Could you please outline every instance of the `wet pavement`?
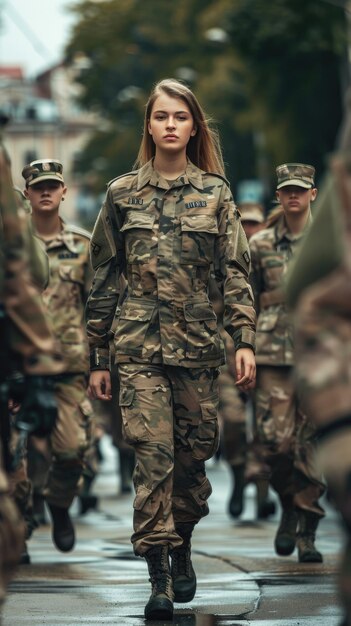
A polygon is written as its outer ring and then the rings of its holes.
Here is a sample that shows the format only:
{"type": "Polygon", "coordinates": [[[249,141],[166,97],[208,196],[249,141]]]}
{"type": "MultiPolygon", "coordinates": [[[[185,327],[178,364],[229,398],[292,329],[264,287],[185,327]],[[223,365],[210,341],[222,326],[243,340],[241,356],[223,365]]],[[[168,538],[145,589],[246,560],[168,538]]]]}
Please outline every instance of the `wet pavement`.
{"type": "MultiPolygon", "coordinates": [[[[247,487],[244,513],[238,522],[229,518],[226,508],[231,486],[230,476],[224,462],[211,463],[206,467],[214,490],[210,502],[211,513],[196,528],[193,539],[193,560],[198,580],[198,588],[194,600],[190,604],[176,605],[173,622],[147,622],[148,626],[161,626],[171,623],[175,626],[338,626],[341,620],[341,611],[337,601],[336,575],[343,538],[335,513],[329,508],[319,528],[317,546],[324,555],[324,564],[298,564],[296,554],[282,558],[275,555],[273,545],[279,512],[267,522],[255,521],[254,486],[247,487]]],[[[77,534],[76,548],[73,552],[64,554],[57,551],[52,544],[50,525],[44,525],[37,530],[28,544],[32,564],[20,567],[10,588],[3,614],[3,626],[63,626],[113,624],[120,626],[141,626],[147,624],[142,614],[150,593],[146,564],[143,559],[134,556],[130,542],[132,514],[132,495],[120,496],[115,452],[106,436],[103,443],[104,460],[100,474],[94,485],[94,493],[99,496],[99,509],[79,517],[77,502],[72,508],[77,534]]]]}

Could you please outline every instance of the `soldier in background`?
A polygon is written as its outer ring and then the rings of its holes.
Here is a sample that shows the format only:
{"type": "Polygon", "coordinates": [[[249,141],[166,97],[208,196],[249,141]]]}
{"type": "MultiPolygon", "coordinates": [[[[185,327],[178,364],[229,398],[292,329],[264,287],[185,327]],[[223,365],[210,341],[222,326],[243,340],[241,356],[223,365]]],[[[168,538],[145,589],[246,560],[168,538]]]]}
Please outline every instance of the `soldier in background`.
{"type": "Polygon", "coordinates": [[[351,122],[350,114],[342,133],[342,143],[337,153],[332,156],[328,173],[320,195],[312,226],[286,281],[287,301],[295,311],[296,362],[296,380],[304,407],[317,429],[319,466],[325,477],[331,499],[341,516],[346,534],[346,541],[339,573],[339,594],[346,616],[341,626],[351,626],[351,399],[351,122]]]}
{"type": "MultiPolygon", "coordinates": [[[[54,340],[46,321],[40,296],[29,274],[30,261],[27,243],[27,226],[23,212],[19,209],[14,192],[9,159],[2,143],[2,133],[0,139],[0,303],[1,328],[0,387],[0,432],[1,436],[0,455],[0,602],[4,601],[7,584],[19,559],[24,539],[24,525],[18,510],[8,492],[7,473],[13,468],[10,450],[11,428],[8,406],[10,401],[14,399],[14,390],[10,388],[10,378],[14,369],[23,373],[21,406],[22,412],[17,423],[28,432],[48,432],[53,426],[58,415],[53,393],[53,377],[62,371],[62,360],[55,348],[54,340]]],[[[0,123],[2,127],[6,122],[6,117],[0,113],[0,123]]]]}
{"type": "Polygon", "coordinates": [[[75,539],[74,527],[69,514],[69,508],[74,498],[78,494],[84,466],[84,456],[90,442],[92,425],[92,408],[87,394],[88,348],[83,322],[85,301],[91,285],[91,272],[89,256],[90,234],[83,229],[66,224],[59,215],[60,205],[66,194],[61,162],[50,159],[41,159],[26,165],[22,172],[26,185],[24,193],[31,205],[33,223],[37,234],[44,243],[50,266],[50,282],[43,294],[45,308],[64,358],[64,373],[56,383],[55,390],[59,413],[56,427],[47,443],[46,450],[42,450],[42,471],[36,473],[35,478],[42,481],[41,487],[50,511],[53,523],[53,541],[60,551],[69,551],[74,547],[75,539]],[[45,469],[45,454],[47,461],[45,469]]]}
{"type": "Polygon", "coordinates": [[[250,238],[252,265],[251,281],[258,313],[256,358],[258,369],[255,397],[256,434],[260,452],[272,485],[279,495],[282,508],[281,521],[275,537],[275,549],[278,555],[290,555],[294,550],[297,541],[299,562],[322,562],[322,556],[315,547],[314,538],[318,524],[324,512],[318,501],[325,489],[314,463],[314,449],[315,429],[302,409],[292,376],[294,363],[292,321],[282,286],[283,277],[311,221],[311,204],[318,194],[314,184],[314,170],[313,166],[297,163],[288,163],[277,167],[277,198],[282,208],[282,213],[277,212],[271,226],[250,238]]]}
{"type": "MultiPolygon", "coordinates": [[[[37,524],[33,508],[33,493],[32,484],[28,476],[28,448],[31,437],[24,439],[16,428],[11,428],[10,448],[12,459],[12,466],[9,475],[10,491],[25,521],[26,534],[26,540],[30,538],[33,530],[37,524]]],[[[15,187],[14,189],[19,211],[23,217],[24,231],[24,244],[27,251],[31,281],[40,294],[44,291],[49,281],[49,262],[43,245],[39,238],[35,236],[30,215],[30,206],[22,191],[15,187]]],[[[23,375],[20,371],[16,371],[12,368],[11,378],[12,386],[16,383],[17,388],[21,383],[23,375]]],[[[30,559],[26,542],[20,557],[20,564],[30,564],[30,559]]],[[[16,422],[16,415],[21,408],[20,404],[11,402],[11,422],[16,422]]],[[[41,441],[36,437],[37,442],[41,441]]]]}
{"type": "MultiPolygon", "coordinates": [[[[255,392],[246,393],[235,386],[236,377],[233,341],[221,324],[221,333],[225,348],[226,356],[226,364],[221,367],[219,379],[219,414],[221,430],[221,450],[225,460],[228,464],[233,478],[233,485],[228,505],[228,511],[231,517],[238,518],[242,514],[244,502],[244,491],[247,480],[247,462],[250,458],[250,467],[254,462],[256,467],[259,463],[250,447],[249,441],[252,437],[252,408],[251,395],[255,392]]],[[[237,194],[238,208],[240,212],[242,225],[248,239],[263,228],[265,220],[261,189],[257,181],[242,181],[238,186],[237,194]]],[[[255,476],[254,480],[257,489],[256,502],[256,514],[258,519],[264,519],[275,512],[275,503],[268,498],[269,480],[255,476]]],[[[214,304],[218,318],[222,319],[223,312],[222,302],[218,290],[213,282],[211,298],[214,304]]]]}

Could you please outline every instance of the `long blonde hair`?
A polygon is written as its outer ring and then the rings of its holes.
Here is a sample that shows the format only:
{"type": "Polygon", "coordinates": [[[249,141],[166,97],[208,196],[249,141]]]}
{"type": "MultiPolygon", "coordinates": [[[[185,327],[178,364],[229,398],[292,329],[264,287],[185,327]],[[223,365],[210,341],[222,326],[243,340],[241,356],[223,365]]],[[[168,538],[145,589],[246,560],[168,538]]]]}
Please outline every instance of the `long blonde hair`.
{"type": "Polygon", "coordinates": [[[144,126],[143,135],[135,165],[135,167],[140,167],[155,156],[156,148],[154,141],[148,131],[148,125],[154,103],[157,97],[163,93],[171,97],[183,100],[188,106],[193,118],[196,131],[195,136],[190,137],[187,147],[187,155],[191,162],[201,169],[208,172],[218,173],[224,176],[224,166],[219,138],[217,131],[209,126],[209,121],[194,94],[188,87],[176,79],[169,78],[160,81],[156,83],[152,90],[145,108],[144,126]]]}

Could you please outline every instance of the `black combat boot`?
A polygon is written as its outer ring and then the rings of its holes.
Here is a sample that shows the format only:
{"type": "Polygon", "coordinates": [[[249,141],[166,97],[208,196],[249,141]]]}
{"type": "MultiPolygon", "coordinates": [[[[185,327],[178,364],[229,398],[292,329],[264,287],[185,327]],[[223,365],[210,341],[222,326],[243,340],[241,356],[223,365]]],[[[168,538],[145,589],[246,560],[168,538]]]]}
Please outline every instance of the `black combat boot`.
{"type": "Polygon", "coordinates": [[[256,480],[256,513],[257,519],[266,519],[270,516],[275,514],[276,509],[276,505],[274,501],[269,496],[269,480],[264,478],[260,478],[256,480]]]}
{"type": "Polygon", "coordinates": [[[79,511],[80,515],[84,515],[90,510],[98,510],[98,496],[91,494],[91,489],[95,476],[83,474],[83,485],[81,491],[78,496],[79,506],[79,511]]]}
{"type": "Polygon", "coordinates": [[[119,464],[120,486],[120,490],[122,494],[131,493],[133,488],[132,477],[134,469],[135,463],[135,458],[134,451],[122,448],[118,448],[119,458],[119,464]]]}
{"type": "Polygon", "coordinates": [[[152,588],[152,592],[148,602],[145,608],[144,615],[147,620],[172,620],[173,614],[173,600],[174,596],[170,571],[167,545],[157,545],[150,549],[143,555],[147,562],[152,588]]]}
{"type": "Polygon", "coordinates": [[[193,523],[176,524],[176,530],[183,540],[183,544],[172,551],[171,556],[172,561],[171,568],[171,574],[173,582],[174,601],[178,603],[185,603],[189,602],[194,598],[196,590],[196,575],[192,565],[191,556],[191,537],[194,527],[193,523]]]}
{"type": "Polygon", "coordinates": [[[297,536],[298,560],[302,563],[319,563],[323,562],[323,556],[316,548],[314,544],[316,532],[320,519],[318,515],[309,511],[299,511],[299,524],[297,536]]]}
{"type": "Polygon", "coordinates": [[[282,499],[282,512],[280,524],[277,531],[274,544],[276,553],[281,556],[287,556],[293,553],[296,543],[296,535],[298,519],[298,514],[292,503],[292,499],[282,499]]]}
{"type": "Polygon", "coordinates": [[[28,543],[24,542],[20,556],[19,561],[19,565],[26,565],[31,563],[30,556],[28,550],[27,544],[28,543]]]}
{"type": "Polygon", "coordinates": [[[46,525],[47,521],[45,509],[45,499],[43,495],[34,491],[33,496],[33,508],[32,513],[35,521],[36,527],[42,525],[46,525]]]}
{"type": "Polygon", "coordinates": [[[230,465],[233,476],[234,483],[232,492],[229,503],[228,510],[231,517],[236,518],[240,516],[243,510],[243,498],[245,483],[245,465],[241,465],[231,466],[230,465]]]}
{"type": "Polygon", "coordinates": [[[72,550],[75,543],[75,530],[69,515],[68,508],[65,508],[50,504],[47,505],[51,514],[53,525],[53,529],[52,536],[54,543],[59,550],[65,552],[72,550]]]}

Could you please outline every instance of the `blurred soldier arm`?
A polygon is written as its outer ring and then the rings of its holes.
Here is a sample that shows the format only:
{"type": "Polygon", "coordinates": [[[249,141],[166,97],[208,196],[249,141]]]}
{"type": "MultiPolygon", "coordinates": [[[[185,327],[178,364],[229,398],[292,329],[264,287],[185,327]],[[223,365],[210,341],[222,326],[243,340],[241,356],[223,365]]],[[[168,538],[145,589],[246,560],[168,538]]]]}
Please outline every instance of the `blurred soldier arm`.
{"type": "MultiPolygon", "coordinates": [[[[3,306],[3,347],[2,363],[6,382],[15,369],[24,374],[24,379],[21,384],[25,392],[23,403],[32,431],[42,419],[52,423],[56,418],[56,407],[53,403],[53,376],[62,372],[62,360],[55,348],[54,340],[46,320],[40,294],[30,275],[30,259],[28,245],[28,227],[23,209],[18,207],[18,202],[14,192],[9,160],[6,152],[1,143],[0,148],[0,173],[1,251],[3,258],[1,277],[1,298],[3,306]]],[[[7,383],[6,394],[10,393],[7,383]]]]}
{"type": "Polygon", "coordinates": [[[259,315],[260,309],[260,297],[263,287],[262,274],[259,251],[257,243],[255,237],[250,239],[250,243],[251,269],[249,278],[253,293],[254,300],[254,304],[257,316],[259,315]]]}
{"type": "Polygon", "coordinates": [[[224,301],[223,326],[234,341],[235,348],[236,384],[246,389],[253,385],[256,377],[256,367],[254,354],[255,346],[255,331],[256,317],[253,302],[252,290],[248,281],[250,266],[250,255],[247,239],[241,224],[239,213],[235,206],[228,186],[224,184],[221,192],[218,225],[219,230],[214,257],[214,274],[224,301]]]}
{"type": "Polygon", "coordinates": [[[50,271],[49,273],[49,261],[43,241],[35,234],[31,217],[31,208],[29,203],[22,191],[18,188],[14,187],[15,196],[17,201],[18,210],[24,217],[25,224],[24,229],[25,247],[28,251],[29,262],[30,266],[30,278],[39,291],[42,292],[48,287],[50,271]]]}
{"type": "Polygon", "coordinates": [[[120,276],[122,272],[124,251],[122,238],[117,221],[116,210],[109,189],[93,230],[91,242],[91,261],[94,272],[94,276],[86,307],[87,332],[90,349],[90,367],[91,371],[89,387],[89,393],[92,398],[111,400],[110,356],[109,352],[110,348],[111,330],[120,294],[120,276]]]}

